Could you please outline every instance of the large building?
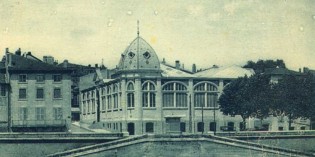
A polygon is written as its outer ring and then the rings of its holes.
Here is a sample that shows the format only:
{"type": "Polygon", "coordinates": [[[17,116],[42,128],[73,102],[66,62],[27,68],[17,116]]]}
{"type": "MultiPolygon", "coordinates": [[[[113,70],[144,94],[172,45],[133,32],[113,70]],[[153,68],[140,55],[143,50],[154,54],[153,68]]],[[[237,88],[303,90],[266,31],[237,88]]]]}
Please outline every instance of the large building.
{"type": "MultiPolygon", "coordinates": [[[[254,72],[250,69],[245,69],[237,66],[221,67],[215,65],[211,68],[194,73],[184,69],[177,60],[174,66],[167,65],[164,60],[161,62],[153,48],[142,38],[138,35],[122,54],[118,66],[111,75],[104,75],[106,72],[99,71],[94,74],[94,77],[90,77],[90,84],[84,84],[88,86],[81,89],[81,100],[80,104],[81,112],[81,121],[84,123],[94,123],[98,124],[105,129],[115,132],[129,132],[129,134],[158,133],[170,133],[174,132],[191,133],[225,130],[238,130],[240,127],[241,118],[237,116],[233,117],[223,115],[218,109],[218,98],[227,84],[232,80],[238,77],[246,75],[251,76],[254,72]]],[[[196,66],[193,66],[193,71],[196,71],[196,66]]]]}
{"type": "Polygon", "coordinates": [[[0,112],[7,111],[4,117],[1,114],[1,121],[7,121],[7,127],[13,131],[67,131],[71,121],[71,79],[70,75],[71,71],[57,66],[45,63],[39,60],[35,60],[21,55],[20,49],[14,54],[7,49],[1,63],[0,85],[1,89],[1,94],[0,98],[1,104],[0,108],[6,108],[0,112]]]}

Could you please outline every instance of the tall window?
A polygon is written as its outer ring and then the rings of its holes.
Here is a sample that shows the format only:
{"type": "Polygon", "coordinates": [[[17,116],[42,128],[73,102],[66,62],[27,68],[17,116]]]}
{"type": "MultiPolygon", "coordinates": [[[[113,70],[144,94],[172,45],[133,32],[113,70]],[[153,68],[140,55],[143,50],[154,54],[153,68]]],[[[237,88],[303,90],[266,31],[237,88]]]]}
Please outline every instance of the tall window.
{"type": "Polygon", "coordinates": [[[142,87],[143,95],[142,99],[143,99],[142,101],[143,107],[154,107],[156,106],[156,102],[155,98],[156,100],[155,88],[154,84],[150,82],[145,82],[142,87]]]}
{"type": "Polygon", "coordinates": [[[106,96],[102,96],[102,106],[103,107],[100,109],[104,111],[106,106],[106,96]]]}
{"type": "Polygon", "coordinates": [[[186,86],[180,83],[174,82],[170,83],[169,83],[163,86],[163,107],[187,107],[187,90],[186,86]]]}
{"type": "Polygon", "coordinates": [[[113,90],[113,96],[112,94],[113,99],[114,103],[113,101],[114,109],[118,109],[118,86],[116,85],[114,85],[113,90]]]}
{"type": "Polygon", "coordinates": [[[63,115],[62,112],[62,108],[54,108],[54,119],[57,120],[61,120],[63,115]]]}
{"type": "Polygon", "coordinates": [[[6,89],[5,85],[0,85],[0,96],[6,96],[6,89]]]}
{"type": "Polygon", "coordinates": [[[41,83],[42,81],[43,83],[45,79],[45,75],[41,74],[40,75],[36,75],[36,82],[41,83]]]}
{"type": "Polygon", "coordinates": [[[45,118],[45,108],[39,107],[37,108],[36,109],[36,120],[44,120],[45,118]]]}
{"type": "Polygon", "coordinates": [[[54,98],[61,98],[61,89],[59,88],[54,88],[54,98]]]}
{"type": "Polygon", "coordinates": [[[26,90],[25,88],[21,88],[20,90],[19,88],[19,99],[26,99],[26,93],[27,95],[26,90]]]}
{"type": "Polygon", "coordinates": [[[112,109],[111,96],[111,89],[108,85],[107,92],[107,109],[110,110],[112,109]]]}
{"type": "Polygon", "coordinates": [[[194,95],[195,107],[217,107],[217,103],[218,91],[216,86],[210,83],[204,82],[206,83],[197,84],[199,85],[195,86],[194,91],[195,94],[194,95]]]}
{"type": "Polygon", "coordinates": [[[134,107],[134,87],[133,83],[130,82],[127,86],[127,107],[134,107]]]}
{"type": "Polygon", "coordinates": [[[27,111],[28,111],[26,107],[22,107],[24,108],[20,108],[19,113],[19,120],[27,120],[28,119],[28,115],[27,111]]]}
{"type": "Polygon", "coordinates": [[[82,105],[83,114],[86,114],[86,102],[84,101],[83,100],[82,105]]]}
{"type": "Polygon", "coordinates": [[[36,91],[36,98],[39,99],[43,99],[44,97],[44,89],[42,88],[37,88],[36,91]]]}
{"type": "Polygon", "coordinates": [[[61,82],[62,78],[62,75],[58,74],[54,75],[53,76],[53,81],[56,82],[61,82]]]}
{"type": "Polygon", "coordinates": [[[197,131],[200,132],[204,132],[204,123],[202,122],[198,122],[197,125],[197,131]]]}
{"type": "Polygon", "coordinates": [[[26,74],[23,74],[19,75],[19,82],[24,83],[25,83],[27,79],[27,75],[26,74]]]}

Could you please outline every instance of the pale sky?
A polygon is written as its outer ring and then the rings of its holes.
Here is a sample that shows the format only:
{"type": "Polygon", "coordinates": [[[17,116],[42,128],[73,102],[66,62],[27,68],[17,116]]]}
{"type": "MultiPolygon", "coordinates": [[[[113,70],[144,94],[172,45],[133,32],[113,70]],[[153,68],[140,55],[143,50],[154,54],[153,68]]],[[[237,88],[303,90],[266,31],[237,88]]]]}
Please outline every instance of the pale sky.
{"type": "Polygon", "coordinates": [[[104,62],[105,66],[112,68],[118,64],[120,56],[129,44],[137,35],[137,20],[140,20],[140,34],[155,50],[160,60],[165,58],[168,63],[174,64],[175,59],[184,64],[186,69],[191,69],[191,64],[196,63],[197,68],[206,68],[214,64],[223,66],[236,65],[243,65],[249,60],[257,61],[259,59],[283,59],[288,67],[294,70],[303,67],[315,68],[315,0],[309,0],[209,0],[199,1],[193,0],[189,1],[179,0],[175,1],[163,0],[129,0],[55,0],[51,1],[37,0],[10,1],[0,0],[0,49],[4,53],[6,46],[13,52],[20,47],[23,52],[30,51],[41,59],[43,55],[53,55],[59,63],[66,59],[73,63],[86,65],[104,62]]]}

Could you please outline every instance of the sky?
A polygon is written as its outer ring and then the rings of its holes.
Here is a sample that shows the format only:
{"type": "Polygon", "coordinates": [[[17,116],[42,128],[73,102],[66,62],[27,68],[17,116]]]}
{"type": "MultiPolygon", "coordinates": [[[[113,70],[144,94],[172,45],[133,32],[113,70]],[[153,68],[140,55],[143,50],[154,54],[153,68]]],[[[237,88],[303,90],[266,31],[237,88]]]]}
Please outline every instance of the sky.
{"type": "Polygon", "coordinates": [[[169,64],[174,64],[175,60],[180,60],[186,69],[191,69],[192,64],[196,64],[198,69],[210,67],[214,65],[224,66],[237,65],[243,65],[249,60],[257,61],[259,59],[283,59],[289,69],[296,70],[305,66],[315,70],[315,1],[311,0],[210,0],[129,0],[55,0],[51,1],[41,0],[12,0],[8,1],[0,0],[0,50],[5,54],[5,48],[9,48],[10,52],[14,52],[20,47],[23,53],[30,51],[39,58],[45,55],[53,56],[60,63],[66,59],[73,63],[86,65],[90,64],[103,63],[106,67],[113,68],[118,64],[121,55],[133,39],[137,38],[137,20],[139,20],[140,36],[146,40],[154,49],[161,61],[164,57],[169,64]]]}

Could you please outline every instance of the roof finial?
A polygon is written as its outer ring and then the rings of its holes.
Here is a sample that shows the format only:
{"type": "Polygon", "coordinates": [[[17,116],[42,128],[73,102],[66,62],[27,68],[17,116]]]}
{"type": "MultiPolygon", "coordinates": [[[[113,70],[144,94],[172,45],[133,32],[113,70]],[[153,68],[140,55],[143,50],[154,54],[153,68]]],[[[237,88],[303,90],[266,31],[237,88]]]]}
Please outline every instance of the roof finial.
{"type": "Polygon", "coordinates": [[[137,36],[139,37],[140,32],[139,31],[139,20],[137,20],[137,36]]]}

